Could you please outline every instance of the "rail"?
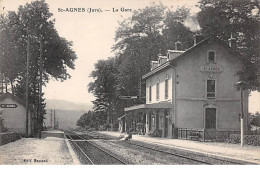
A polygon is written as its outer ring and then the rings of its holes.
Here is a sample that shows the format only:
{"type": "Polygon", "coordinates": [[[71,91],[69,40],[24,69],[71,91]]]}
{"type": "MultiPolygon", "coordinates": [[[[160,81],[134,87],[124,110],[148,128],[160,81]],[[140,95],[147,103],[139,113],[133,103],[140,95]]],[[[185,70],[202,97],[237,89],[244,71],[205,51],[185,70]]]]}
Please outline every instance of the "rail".
{"type": "Polygon", "coordinates": [[[93,165],[96,164],[102,164],[102,160],[101,162],[100,159],[108,159],[112,161],[105,161],[105,164],[126,164],[125,162],[120,159],[109,152],[103,149],[91,142],[87,139],[80,135],[75,132],[71,131],[64,131],[64,132],[71,140],[75,146],[79,149],[89,162],[89,163],[93,165]],[[76,139],[72,137],[71,134],[80,138],[82,140],[80,141],[74,140],[76,139]],[[104,155],[106,156],[110,156],[108,157],[104,157],[104,155]],[[92,149],[94,150],[91,150],[92,149]],[[109,163],[110,162],[112,163],[109,163]]]}

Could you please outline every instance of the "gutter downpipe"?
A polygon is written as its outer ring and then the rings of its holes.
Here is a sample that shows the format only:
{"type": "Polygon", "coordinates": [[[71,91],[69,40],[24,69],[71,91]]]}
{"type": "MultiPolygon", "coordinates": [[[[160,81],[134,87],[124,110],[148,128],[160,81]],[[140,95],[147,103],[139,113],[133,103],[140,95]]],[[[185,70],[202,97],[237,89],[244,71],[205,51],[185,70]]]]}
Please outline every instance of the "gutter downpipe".
{"type": "MultiPolygon", "coordinates": [[[[174,75],[172,73],[172,78],[174,77],[174,80],[172,80],[172,84],[174,85],[174,89],[172,89],[173,93],[172,91],[173,98],[172,96],[172,104],[174,105],[173,108],[173,120],[172,125],[173,123],[175,129],[176,123],[175,125],[176,120],[176,110],[177,112],[176,103],[177,105],[176,100],[176,93],[177,95],[176,91],[176,87],[177,83],[176,85],[177,81],[176,83],[177,78],[176,73],[176,67],[174,67],[171,63],[170,65],[172,68],[174,72],[174,75]]],[[[174,134],[174,136],[176,136],[174,133],[174,128],[173,130],[172,135],[174,134]]],[[[174,138],[175,138],[175,137],[171,137],[174,138]]]]}

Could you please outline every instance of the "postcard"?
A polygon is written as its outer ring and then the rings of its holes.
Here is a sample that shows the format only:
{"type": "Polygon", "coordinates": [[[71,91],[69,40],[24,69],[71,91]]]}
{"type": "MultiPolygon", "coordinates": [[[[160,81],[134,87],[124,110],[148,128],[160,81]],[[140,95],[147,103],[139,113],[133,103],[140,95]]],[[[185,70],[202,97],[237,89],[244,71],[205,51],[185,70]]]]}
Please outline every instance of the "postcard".
{"type": "Polygon", "coordinates": [[[260,165],[260,96],[259,17],[259,1],[190,0],[66,0],[0,0],[0,165],[176,165],[260,165]]]}

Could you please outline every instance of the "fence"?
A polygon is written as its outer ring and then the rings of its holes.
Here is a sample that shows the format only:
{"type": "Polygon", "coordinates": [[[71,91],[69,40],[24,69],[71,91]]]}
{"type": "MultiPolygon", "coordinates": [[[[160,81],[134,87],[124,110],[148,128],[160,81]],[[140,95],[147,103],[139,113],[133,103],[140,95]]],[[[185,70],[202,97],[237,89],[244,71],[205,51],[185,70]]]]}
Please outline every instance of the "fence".
{"type": "Polygon", "coordinates": [[[237,134],[240,132],[238,131],[224,131],[210,130],[198,128],[178,128],[178,139],[187,139],[191,140],[206,141],[211,141],[224,142],[230,135],[231,134],[237,134]]]}

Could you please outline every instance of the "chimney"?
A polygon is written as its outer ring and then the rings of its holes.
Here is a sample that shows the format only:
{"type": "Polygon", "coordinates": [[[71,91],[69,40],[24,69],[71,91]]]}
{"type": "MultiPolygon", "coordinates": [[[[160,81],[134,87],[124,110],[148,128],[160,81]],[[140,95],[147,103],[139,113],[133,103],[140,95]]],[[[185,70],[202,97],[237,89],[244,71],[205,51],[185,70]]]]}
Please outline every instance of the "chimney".
{"type": "Polygon", "coordinates": [[[197,33],[193,36],[194,38],[194,47],[196,45],[204,39],[204,36],[202,34],[198,33],[197,33]]]}
{"type": "Polygon", "coordinates": [[[180,52],[181,48],[181,44],[182,45],[180,41],[176,41],[178,42],[175,42],[175,50],[179,50],[180,52]]]}
{"type": "Polygon", "coordinates": [[[236,40],[237,39],[233,38],[233,36],[231,32],[231,37],[232,38],[228,39],[229,43],[229,45],[231,48],[235,48],[236,46],[236,40]]]}

